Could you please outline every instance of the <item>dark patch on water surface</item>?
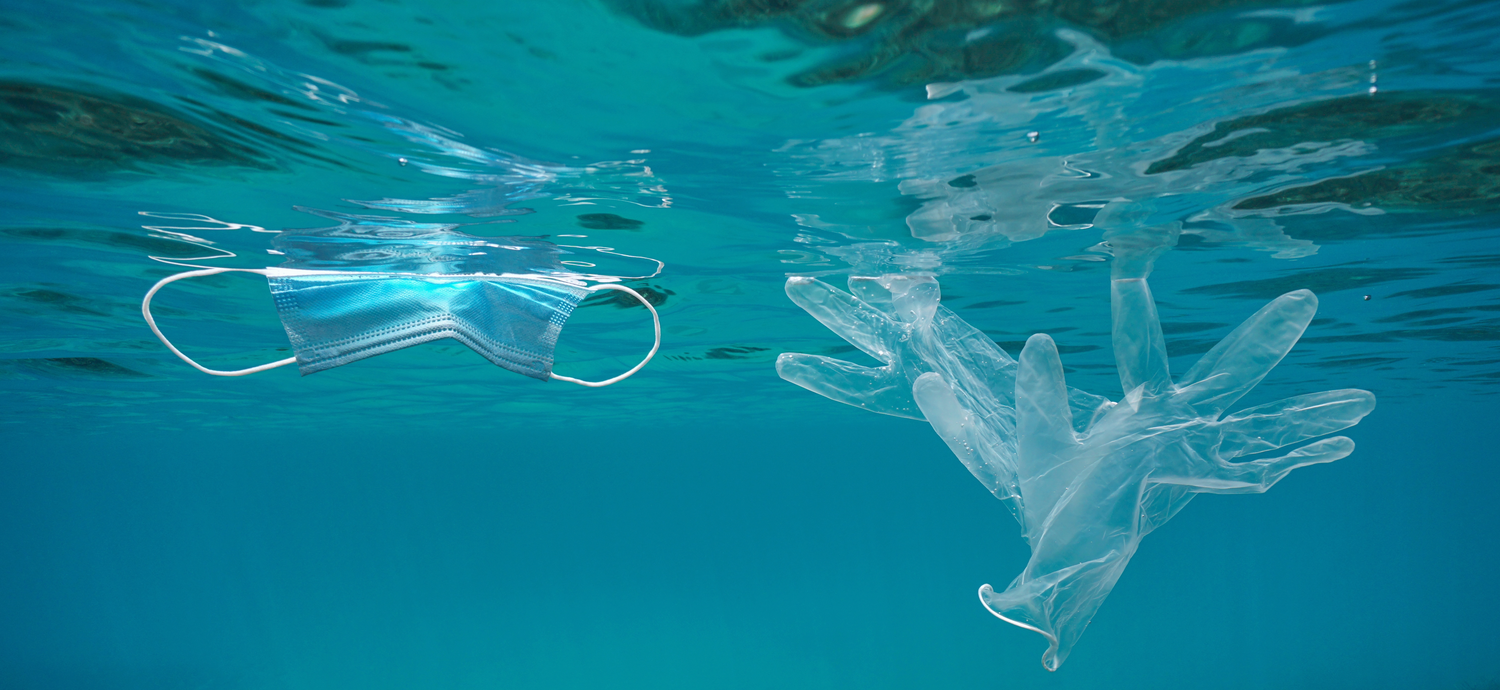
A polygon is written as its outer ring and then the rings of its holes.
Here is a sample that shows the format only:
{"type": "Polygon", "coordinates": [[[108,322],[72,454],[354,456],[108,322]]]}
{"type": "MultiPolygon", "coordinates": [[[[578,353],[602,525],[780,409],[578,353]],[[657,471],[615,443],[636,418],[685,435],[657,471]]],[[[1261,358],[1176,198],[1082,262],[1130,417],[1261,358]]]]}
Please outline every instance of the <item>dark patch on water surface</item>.
{"type": "Polygon", "coordinates": [[[1489,359],[1467,360],[1456,357],[1436,357],[1425,360],[1429,364],[1449,364],[1457,366],[1488,366],[1500,364],[1500,359],[1489,359]]]}
{"type": "Polygon", "coordinates": [[[1395,364],[1406,361],[1402,358],[1371,356],[1350,356],[1342,357],[1328,358],[1311,363],[1311,366],[1319,368],[1353,368],[1395,364]]]}
{"type": "Polygon", "coordinates": [[[1056,339],[1060,339],[1062,334],[1078,331],[1078,327],[1072,326],[1054,326],[1040,328],[1033,331],[1020,332],[1001,330],[989,330],[983,332],[996,342],[1011,342],[1005,338],[1014,336],[1026,337],[1038,333],[1051,335],[1056,339]]]}
{"type": "Polygon", "coordinates": [[[1188,294],[1219,295],[1267,301],[1299,289],[1309,289],[1318,295],[1422,277],[1434,273],[1429,269],[1403,268],[1330,267],[1265,279],[1224,283],[1188,288],[1182,291],[1188,294]]]}
{"type": "Polygon", "coordinates": [[[48,314],[57,313],[90,316],[109,316],[109,312],[98,310],[99,301],[44,287],[12,288],[0,292],[0,300],[15,304],[7,310],[33,314],[48,314]]]}
{"type": "Polygon", "coordinates": [[[448,88],[457,90],[469,80],[453,78],[454,68],[446,63],[439,62],[412,45],[396,41],[384,40],[366,40],[336,36],[320,31],[312,32],[326,49],[334,53],[354,60],[364,65],[400,67],[423,71],[427,77],[448,88]]]}
{"type": "Polygon", "coordinates": [[[1415,322],[1413,325],[1428,328],[1458,323],[1463,323],[1469,321],[1469,317],[1463,316],[1451,316],[1453,317],[1431,318],[1415,322]]]}
{"type": "Polygon", "coordinates": [[[1218,344],[1219,340],[1215,339],[1211,340],[1192,339],[1176,340],[1168,338],[1165,343],[1169,357],[1179,357],[1204,354],[1218,344]]]}
{"type": "Polygon", "coordinates": [[[1223,329],[1228,329],[1230,325],[1219,323],[1191,322],[1164,322],[1159,325],[1165,335],[1183,334],[1187,334],[1212,330],[1223,329]]]}
{"type": "Polygon", "coordinates": [[[546,60],[553,60],[557,59],[557,55],[552,51],[529,42],[525,36],[511,32],[506,32],[504,35],[510,40],[518,46],[525,48],[529,53],[535,57],[546,60]]]}
{"type": "MultiPolygon", "coordinates": [[[[877,77],[890,88],[1038,71],[1068,55],[1070,48],[1055,35],[1059,26],[1077,26],[1108,42],[1142,38],[1154,32],[1167,31],[1156,40],[1145,39],[1150,51],[1176,57],[1224,54],[1292,38],[1291,21],[1271,18],[1223,17],[1201,25],[1179,26],[1182,19],[1235,8],[1303,6],[1310,1],[1272,2],[1253,0],[1019,0],[1010,3],[987,0],[926,1],[922,0],[703,0],[689,4],[659,0],[611,0],[612,5],[651,29],[692,37],[715,31],[765,26],[775,27],[807,43],[842,43],[852,48],[844,57],[788,77],[791,84],[806,87],[877,77]]],[[[1080,68],[1043,76],[1015,88],[1026,93],[1064,88],[1097,79],[1100,73],[1080,68]]],[[[797,51],[778,51],[758,57],[763,63],[795,58],[797,51]]]]}
{"type": "Polygon", "coordinates": [[[1301,341],[1313,344],[1322,343],[1365,342],[1379,343],[1403,340],[1425,340],[1451,342],[1485,342],[1500,341],[1500,322],[1492,321],[1473,325],[1457,327],[1417,329],[1400,329],[1366,333],[1354,333],[1330,337],[1304,337],[1301,341]]]}
{"type": "Polygon", "coordinates": [[[259,153],[158,104],[123,95],[92,95],[59,87],[19,82],[0,81],[0,165],[36,172],[75,177],[101,172],[132,169],[139,164],[231,165],[267,169],[270,163],[259,153]]]}
{"type": "Polygon", "coordinates": [[[1450,148],[1434,156],[1349,177],[1330,179],[1244,200],[1234,205],[1235,209],[1254,210],[1288,205],[1336,202],[1357,208],[1368,207],[1395,210],[1410,208],[1420,208],[1448,213],[1468,213],[1500,209],[1500,139],[1492,139],[1479,143],[1450,148]]]}
{"type": "Polygon", "coordinates": [[[1405,297],[1422,298],[1441,297],[1500,289],[1500,284],[1470,283],[1461,283],[1403,291],[1391,294],[1390,297],[1405,297]]]}
{"type": "Polygon", "coordinates": [[[1311,141],[1338,141],[1351,138],[1351,132],[1366,140],[1429,132],[1435,124],[1454,124],[1463,119],[1493,117],[1497,109],[1474,98],[1420,92],[1393,92],[1377,96],[1359,95],[1295,105],[1215,124],[1214,130],[1189,142],[1170,156],[1153,163],[1145,169],[1148,175],[1172,171],[1231,156],[1251,156],[1266,148],[1285,148],[1311,141]]]}
{"type": "Polygon", "coordinates": [[[968,41],[966,34],[946,31],[920,21],[892,31],[875,40],[869,49],[845,59],[821,65],[788,77],[788,82],[798,87],[812,87],[877,77],[886,88],[901,88],[935,82],[982,78],[1039,70],[1067,56],[1068,47],[1031,17],[1018,19],[993,27],[985,34],[968,41]]]}
{"type": "Polygon", "coordinates": [[[971,188],[977,186],[976,176],[972,174],[968,174],[953,179],[948,182],[948,186],[956,188],[971,188]]]}
{"type": "Polygon", "coordinates": [[[701,355],[683,354],[667,355],[667,359],[679,361],[728,360],[747,360],[756,359],[757,353],[767,352],[768,348],[749,346],[724,346],[709,349],[701,355]]]}
{"type": "Polygon", "coordinates": [[[1018,301],[992,300],[968,305],[965,309],[981,309],[1022,305],[1026,302],[1018,301]]]}
{"type": "MultiPolygon", "coordinates": [[[[579,307],[587,307],[611,305],[617,308],[628,308],[640,306],[640,301],[627,293],[616,290],[602,290],[592,294],[581,303],[579,307]]],[[[677,294],[671,290],[655,286],[645,286],[634,289],[654,307],[660,307],[668,301],[668,297],[677,294]]]]}
{"type": "Polygon", "coordinates": [[[589,213],[576,216],[578,225],[587,229],[602,230],[636,230],[645,225],[643,221],[627,218],[611,213],[589,213]]]}
{"type": "Polygon", "coordinates": [[[1174,250],[1189,251],[1209,251],[1217,248],[1217,245],[1211,243],[1200,235],[1185,232],[1179,236],[1176,246],[1174,246],[1174,250]]]}
{"type": "Polygon", "coordinates": [[[202,68],[195,68],[190,71],[204,80],[222,94],[241,100],[250,101],[265,102],[307,110],[313,109],[306,104],[283,96],[245,83],[227,76],[202,68]]]}
{"type": "Polygon", "coordinates": [[[195,249],[196,245],[148,235],[113,231],[70,228],[26,227],[0,228],[0,236],[8,240],[93,249],[116,250],[131,250],[131,253],[166,256],[195,249]]]}
{"type": "Polygon", "coordinates": [[[329,50],[339,54],[352,57],[362,62],[370,62],[372,54],[388,52],[395,53],[410,53],[414,50],[408,45],[399,43],[379,41],[345,40],[323,35],[319,35],[320,39],[329,50]]]}
{"type": "Polygon", "coordinates": [[[1249,157],[1262,150],[1286,148],[1309,142],[1332,142],[1354,138],[1369,140],[1428,133],[1436,126],[1496,117],[1497,109],[1474,98],[1445,94],[1418,92],[1391,92],[1376,96],[1358,95],[1323,100],[1281,108],[1216,124],[1213,131],[1193,140],[1169,157],[1152,163],[1146,170],[1147,175],[1185,169],[1207,161],[1230,157],[1249,157]]]}
{"type": "MultiPolygon", "coordinates": [[[[1288,15],[1277,16],[1222,12],[1216,7],[1197,13],[1189,9],[1177,19],[1146,29],[1126,40],[1116,42],[1113,53],[1120,58],[1143,66],[1163,59],[1184,60],[1243,53],[1250,50],[1278,47],[1295,47],[1320,38],[1327,31],[1313,23],[1305,22],[1288,15]]],[[[1311,2],[1277,3],[1282,7],[1315,4],[1311,2]]]]}
{"type": "Polygon", "coordinates": [[[1036,93],[1066,88],[1091,82],[1103,77],[1105,73],[1097,70],[1089,69],[1071,69],[1055,71],[1029,80],[1006,89],[1009,91],[1019,93],[1036,93]]]}
{"type": "Polygon", "coordinates": [[[1454,264],[1479,268],[1493,268],[1500,267],[1500,254],[1487,254],[1485,255],[1463,256],[1450,257],[1438,260],[1438,263],[1447,264],[1454,264]]]}
{"type": "Polygon", "coordinates": [[[1500,341],[1500,319],[1492,315],[1500,311],[1500,304],[1480,304],[1469,306],[1456,306],[1414,310],[1375,319],[1370,323],[1399,325],[1400,327],[1360,333],[1352,333],[1336,336],[1316,336],[1303,338],[1310,343],[1370,342],[1380,343],[1404,340],[1419,340],[1457,342],[1483,342],[1500,341]]]}
{"type": "MultiPolygon", "coordinates": [[[[1064,355],[1085,353],[1101,349],[1099,345],[1068,345],[1054,342],[1056,348],[1059,353],[1064,355]]],[[[1026,340],[1010,341],[1002,341],[996,340],[995,344],[1007,352],[1017,356],[1023,350],[1026,343],[1026,340]]]]}
{"type": "MultiPolygon", "coordinates": [[[[307,142],[253,122],[222,112],[213,112],[212,117],[238,131],[249,132],[260,136],[272,143],[279,144],[286,149],[307,157],[347,169],[354,169],[350,164],[315,153],[315,147],[307,142]]],[[[182,99],[188,103],[196,106],[207,111],[208,107],[188,99],[182,99]]]]}
{"type": "Polygon", "coordinates": [[[103,359],[92,357],[62,357],[58,358],[40,358],[17,360],[26,368],[43,373],[54,375],[117,379],[150,378],[149,375],[118,365],[103,359]]]}
{"type": "Polygon", "coordinates": [[[347,125],[329,120],[311,117],[294,113],[287,112],[269,108],[268,112],[278,116],[284,117],[323,126],[345,128],[347,125]]]}
{"type": "Polygon", "coordinates": [[[708,350],[704,355],[704,359],[735,360],[739,360],[750,359],[755,353],[767,351],[767,348],[748,346],[734,346],[730,347],[718,347],[708,350]]]}
{"type": "Polygon", "coordinates": [[[1400,323],[1410,321],[1418,321],[1424,319],[1447,318],[1454,315],[1463,314],[1470,314],[1476,316],[1483,312],[1489,312],[1500,311],[1500,305],[1477,305],[1473,306],[1450,307],[1415,310],[1374,320],[1375,323],[1400,323]]]}

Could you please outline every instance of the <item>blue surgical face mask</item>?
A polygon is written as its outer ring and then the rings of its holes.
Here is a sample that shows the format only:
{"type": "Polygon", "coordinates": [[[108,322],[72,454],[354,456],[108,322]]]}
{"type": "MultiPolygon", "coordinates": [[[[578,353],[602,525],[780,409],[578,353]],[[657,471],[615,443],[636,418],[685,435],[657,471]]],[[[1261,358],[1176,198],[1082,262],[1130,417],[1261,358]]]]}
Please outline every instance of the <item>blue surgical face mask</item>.
{"type": "Polygon", "coordinates": [[[555,379],[593,387],[610,385],[638,372],[658,351],[661,332],[659,318],[652,304],[631,288],[609,282],[590,286],[565,277],[534,274],[435,274],[343,271],[276,267],[264,269],[212,268],[185,272],[164,278],[149,290],[142,302],[142,312],[150,328],[172,352],[200,371],[219,376],[239,376],[296,363],[305,375],[417,344],[448,338],[460,341],[500,367],[541,380],[555,379]],[[150,310],[151,299],[162,287],[177,280],[228,272],[248,272],[266,276],[278,312],[296,356],[243,370],[223,371],[205,368],[181,352],[160,332],[150,310]],[[632,295],[651,311],[656,341],[645,359],[624,374],[599,382],[584,381],[552,372],[554,347],[564,323],[587,293],[612,289],[632,295]]]}

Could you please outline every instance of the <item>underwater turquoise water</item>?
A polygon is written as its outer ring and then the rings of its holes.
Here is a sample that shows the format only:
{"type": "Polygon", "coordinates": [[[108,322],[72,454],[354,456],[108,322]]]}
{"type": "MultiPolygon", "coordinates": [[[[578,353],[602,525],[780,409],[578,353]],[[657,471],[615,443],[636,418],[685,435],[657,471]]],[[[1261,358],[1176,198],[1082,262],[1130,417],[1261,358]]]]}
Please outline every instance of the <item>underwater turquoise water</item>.
{"type": "MultiPolygon", "coordinates": [[[[1500,681],[1500,502],[1495,501],[1500,325],[1500,8],[1493,2],[1114,3],[606,1],[409,3],[331,0],[213,4],[168,1],[0,4],[0,688],[154,688],[1487,688],[1500,681]],[[1353,456],[1295,472],[1264,495],[1203,496],[1148,538],[1060,671],[1041,668],[1042,638],[992,617],[974,596],[979,584],[1005,585],[1028,561],[1018,525],[925,424],[839,405],[779,379],[774,362],[783,351],[865,360],[784,294],[787,276],[936,275],[946,305],[1014,355],[1033,332],[1055,337],[1072,386],[1119,399],[1110,335],[1108,232],[1113,237],[1176,236],[1150,278],[1177,373],[1271,298],[1307,287],[1322,303],[1303,340],[1243,405],[1339,387],[1372,390],[1379,406],[1355,428],[1353,456]],[[273,237],[344,224],[405,230],[426,223],[484,237],[526,236],[579,247],[573,257],[649,296],[664,323],[661,353],[633,379],[593,390],[518,377],[451,341],[401,350],[303,378],[289,368],[229,380],[202,375],[171,355],[143,324],[139,299],[156,280],[191,266],[274,267],[273,237]]],[[[289,356],[287,337],[259,276],[227,273],[163,291],[155,314],[175,343],[209,366],[240,368],[289,356]]],[[[652,340],[646,311],[604,295],[584,301],[558,341],[557,371],[600,379],[631,367],[652,340]]]]}

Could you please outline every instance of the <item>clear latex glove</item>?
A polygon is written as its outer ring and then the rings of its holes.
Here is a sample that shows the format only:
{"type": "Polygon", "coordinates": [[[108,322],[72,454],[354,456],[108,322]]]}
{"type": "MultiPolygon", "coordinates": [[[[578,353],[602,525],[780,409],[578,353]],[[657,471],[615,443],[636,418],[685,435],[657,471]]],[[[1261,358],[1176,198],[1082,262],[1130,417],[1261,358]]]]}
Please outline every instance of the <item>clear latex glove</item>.
{"type": "Polygon", "coordinates": [[[1341,437],[1317,441],[1280,457],[1236,462],[1239,458],[1306,441],[1352,426],[1374,408],[1374,397],[1366,391],[1344,390],[1300,396],[1222,416],[1272,369],[1298,340],[1316,311],[1316,298],[1307,290],[1287,294],[1261,309],[1201,359],[1179,383],[1172,383],[1158,317],[1145,278],[1153,260],[1175,237],[1142,242],[1119,241],[1112,292],[1115,354],[1126,398],[1118,404],[1065,386],[1057,350],[1048,335],[1033,336],[1018,364],[981,333],[938,304],[936,281],[919,277],[851,278],[851,295],[809,278],[789,279],[787,294],[826,326],[885,366],[865,367],[832,358],[788,353],[778,359],[778,372],[789,381],[834,400],[888,414],[926,419],[971,472],[1013,511],[1034,554],[1026,568],[1003,593],[982,586],[980,599],[995,615],[1048,637],[1044,667],[1058,669],[1145,536],[1176,513],[1196,493],[1261,493],[1296,467],[1339,459],[1352,451],[1352,441],[1341,437]]]}
{"type": "MultiPolygon", "coordinates": [[[[1353,426],[1375,407],[1373,394],[1351,389],[1297,396],[1224,416],[1224,412],[1264,378],[1299,339],[1316,311],[1316,297],[1306,289],[1286,294],[1267,305],[1218,344],[1175,384],[1170,377],[1164,340],[1153,301],[1144,277],[1112,280],[1113,344],[1125,398],[1077,432],[1057,350],[1050,336],[1036,334],[1026,344],[1019,363],[1015,390],[1016,476],[1023,532],[1033,554],[1025,569],[1002,593],[981,586],[980,599],[995,616],[1045,635],[1050,645],[1041,660],[1048,670],[1057,670],[1119,577],[1144,536],[1167,521],[1197,493],[1260,493],[1298,467],[1337,460],[1353,451],[1353,441],[1344,437],[1325,438],[1278,457],[1235,462],[1242,457],[1295,444],[1353,426]]],[[[953,385],[938,373],[920,376],[914,384],[914,398],[934,428],[960,458],[994,452],[975,431],[982,426],[953,385]]]]}
{"type": "MultiPolygon", "coordinates": [[[[959,455],[970,471],[1021,519],[1015,468],[1014,400],[1016,361],[988,337],[939,304],[940,293],[937,281],[929,276],[886,275],[881,277],[850,277],[848,294],[813,278],[793,277],[786,284],[787,295],[832,331],[885,366],[870,367],[818,355],[785,353],[777,359],[777,371],[783,379],[833,400],[888,415],[924,420],[913,396],[913,384],[922,374],[935,373],[953,384],[951,391],[981,424],[969,433],[990,451],[984,454],[959,455]]],[[[1104,398],[1073,390],[1071,401],[1084,421],[1108,403],[1104,398]]]]}

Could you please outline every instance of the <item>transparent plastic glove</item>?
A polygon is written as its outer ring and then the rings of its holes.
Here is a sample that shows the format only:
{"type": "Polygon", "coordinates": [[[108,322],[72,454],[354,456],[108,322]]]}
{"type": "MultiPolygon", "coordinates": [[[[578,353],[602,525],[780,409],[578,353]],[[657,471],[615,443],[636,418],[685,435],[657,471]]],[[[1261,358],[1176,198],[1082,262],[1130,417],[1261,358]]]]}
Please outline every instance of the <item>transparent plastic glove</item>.
{"type": "Polygon", "coordinates": [[[885,414],[916,419],[923,419],[912,398],[911,387],[916,377],[929,371],[942,371],[955,381],[966,379],[965,372],[985,377],[984,387],[1003,390],[1007,404],[1013,387],[1015,360],[994,344],[990,339],[939,304],[940,290],[936,279],[926,276],[889,275],[878,277],[850,277],[848,294],[812,278],[793,277],[787,281],[786,291],[791,300],[858,349],[886,364],[874,369],[823,356],[787,353],[778,357],[777,370],[784,379],[835,400],[885,414]]]}
{"type": "Polygon", "coordinates": [[[886,365],[874,368],[814,355],[785,354],[777,361],[781,377],[829,398],[887,414],[927,419],[959,458],[1016,516],[1034,555],[1024,571],[1003,593],[981,587],[983,603],[1000,618],[1042,633],[1050,642],[1042,663],[1053,671],[1061,664],[1135,552],[1141,538],[1175,514],[1196,493],[1260,493],[1298,466],[1336,460],[1353,450],[1348,438],[1323,439],[1278,458],[1237,461],[1247,456],[1303,442],[1352,426],[1374,407],[1373,395],[1351,389],[1300,396],[1223,416],[1224,411],[1258,383],[1291,349],[1313,317],[1317,299],[1307,290],[1286,294],[1257,313],[1200,360],[1179,383],[1172,383],[1158,317],[1145,279],[1155,258],[1175,241],[1175,232],[1110,239],[1117,252],[1112,291],[1116,361],[1127,397],[1119,404],[1065,386],[1056,347],[1045,334],[1031,338],[1018,365],[985,336],[939,304],[935,280],[917,277],[851,278],[849,295],[815,280],[793,277],[786,286],[789,296],[836,333],[886,365]]]}
{"type": "MultiPolygon", "coordinates": [[[[937,280],[926,276],[889,275],[876,278],[850,277],[848,294],[812,278],[793,277],[786,283],[787,296],[835,333],[885,366],[868,367],[837,359],[810,354],[784,353],[776,361],[781,378],[828,398],[879,413],[924,420],[913,397],[913,383],[922,375],[933,371],[953,384],[953,394],[963,398],[963,407],[986,422],[971,431],[977,443],[983,443],[991,452],[960,457],[971,472],[1020,518],[1014,461],[1014,392],[1016,361],[985,335],[939,304],[940,292],[937,280]]],[[[1074,390],[1071,401],[1086,422],[1107,400],[1074,390]]]]}
{"type": "MultiPolygon", "coordinates": [[[[1050,671],[1059,668],[1146,535],[1169,519],[1197,493],[1262,493],[1296,467],[1337,460],[1352,452],[1353,442],[1343,436],[1320,440],[1278,457],[1235,462],[1242,457],[1306,441],[1354,425],[1374,408],[1374,396],[1363,390],[1341,390],[1298,396],[1223,416],[1223,412],[1263,379],[1296,343],[1316,312],[1316,297],[1306,289],[1290,293],[1268,304],[1207,353],[1179,382],[1172,382],[1158,316],[1144,277],[1112,280],[1113,347],[1126,398],[1077,431],[1056,347],[1048,335],[1033,335],[1023,350],[1016,375],[1014,463],[1023,533],[1033,553],[1025,569],[1002,593],[981,586],[980,599],[996,617],[1043,634],[1050,644],[1041,661],[1050,671]]],[[[927,419],[960,458],[994,453],[981,429],[984,425],[956,387],[936,372],[917,377],[913,396],[927,419]]]]}

